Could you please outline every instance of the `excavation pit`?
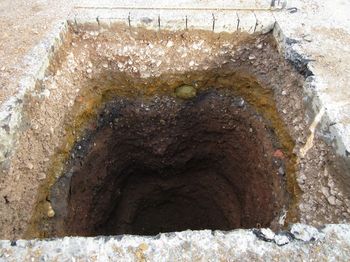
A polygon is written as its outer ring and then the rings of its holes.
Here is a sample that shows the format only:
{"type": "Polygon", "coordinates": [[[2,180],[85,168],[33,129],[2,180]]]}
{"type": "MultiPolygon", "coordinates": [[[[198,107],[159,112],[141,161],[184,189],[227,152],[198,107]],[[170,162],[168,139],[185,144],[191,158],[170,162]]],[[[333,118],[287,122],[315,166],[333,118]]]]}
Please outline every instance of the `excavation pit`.
{"type": "Polygon", "coordinates": [[[51,200],[54,209],[66,214],[61,229],[70,235],[105,235],[128,234],[153,235],[163,232],[208,229],[226,230],[270,225],[288,201],[284,183],[284,175],[277,170],[285,170],[283,160],[274,155],[278,142],[275,135],[261,117],[241,98],[237,98],[214,90],[200,94],[191,101],[182,101],[169,97],[157,97],[146,103],[140,99],[136,100],[116,99],[108,104],[99,115],[98,127],[82,142],[77,144],[73,150],[74,158],[70,162],[68,175],[62,177],[53,189],[51,200]]]}
{"type": "Polygon", "coordinates": [[[26,232],[26,238],[45,237],[114,235],[126,234],[155,235],[159,233],[187,230],[230,230],[238,228],[270,227],[276,230],[284,228],[291,222],[298,221],[297,201],[300,193],[295,177],[294,139],[298,137],[298,132],[290,128],[291,119],[301,122],[300,86],[302,77],[279,55],[272,34],[258,35],[215,33],[204,31],[158,32],[137,28],[132,29],[119,26],[106,30],[72,26],[68,28],[63,44],[52,59],[45,79],[37,85],[38,96],[29,97],[26,105],[28,114],[45,118],[32,135],[38,142],[36,148],[43,154],[40,166],[45,167],[46,179],[42,180],[32,217],[26,232]],[[284,90],[294,91],[290,97],[283,95],[284,90]]]}

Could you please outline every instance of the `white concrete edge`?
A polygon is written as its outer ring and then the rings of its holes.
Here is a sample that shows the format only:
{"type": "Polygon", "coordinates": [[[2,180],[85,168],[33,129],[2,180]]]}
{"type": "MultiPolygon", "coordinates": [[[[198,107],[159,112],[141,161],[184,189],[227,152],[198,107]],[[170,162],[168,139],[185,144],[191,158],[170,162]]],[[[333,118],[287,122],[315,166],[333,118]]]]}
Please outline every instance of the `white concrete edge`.
{"type": "Polygon", "coordinates": [[[146,2],[142,0],[129,0],[127,3],[123,0],[99,0],[97,4],[95,0],[79,0],[75,6],[76,9],[96,9],[94,10],[108,9],[149,10],[186,10],[190,11],[195,10],[207,11],[216,10],[248,10],[276,10],[284,8],[286,5],[286,0],[233,0],[228,1],[226,0],[209,0],[205,1],[199,0],[179,0],[175,1],[163,0],[154,0],[150,2],[146,2]]]}
{"type": "Polygon", "coordinates": [[[79,25],[87,23],[95,27],[102,26],[109,27],[113,24],[120,23],[134,27],[142,27],[151,30],[184,30],[188,29],[207,30],[217,32],[227,32],[232,33],[238,31],[250,33],[266,33],[272,31],[275,21],[271,11],[228,11],[216,10],[208,12],[199,11],[173,10],[147,10],[147,13],[143,10],[113,9],[104,9],[100,10],[92,9],[86,9],[82,10],[74,10],[72,14],[68,19],[74,23],[79,25]]]}
{"type": "Polygon", "coordinates": [[[288,261],[297,258],[309,259],[311,254],[314,257],[348,259],[350,255],[350,225],[342,224],[333,225],[329,224],[320,229],[302,224],[293,224],[289,230],[275,233],[269,229],[240,229],[229,231],[215,231],[207,230],[193,231],[189,230],[180,232],[162,233],[156,236],[121,235],[117,236],[83,237],[69,237],[50,239],[16,240],[0,240],[0,260],[11,261],[53,261],[73,261],[77,260],[89,261],[93,259],[97,261],[170,261],[178,260],[192,261],[201,256],[201,261],[239,258],[249,261],[249,255],[258,258],[276,258],[288,261]],[[283,257],[283,254],[293,255],[293,257],[283,257]]]}

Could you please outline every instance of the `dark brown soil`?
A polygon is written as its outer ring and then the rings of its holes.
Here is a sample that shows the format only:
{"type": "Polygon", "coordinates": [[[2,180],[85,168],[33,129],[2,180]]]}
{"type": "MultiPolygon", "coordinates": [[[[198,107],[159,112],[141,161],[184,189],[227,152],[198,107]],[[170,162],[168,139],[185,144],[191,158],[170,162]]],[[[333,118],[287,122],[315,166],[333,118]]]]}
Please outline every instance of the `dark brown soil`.
{"type": "Polygon", "coordinates": [[[279,145],[268,123],[261,117],[241,98],[234,97],[224,91],[211,90],[200,94],[192,100],[180,100],[168,96],[151,98],[149,101],[124,99],[118,98],[107,104],[84,137],[75,146],[65,173],[52,188],[50,201],[57,215],[51,220],[51,235],[82,235],[87,236],[125,234],[153,235],[162,232],[179,231],[189,229],[213,229],[228,230],[236,228],[247,228],[259,226],[269,226],[283,206],[289,205],[281,171],[284,167],[283,161],[275,153],[279,145]]]}

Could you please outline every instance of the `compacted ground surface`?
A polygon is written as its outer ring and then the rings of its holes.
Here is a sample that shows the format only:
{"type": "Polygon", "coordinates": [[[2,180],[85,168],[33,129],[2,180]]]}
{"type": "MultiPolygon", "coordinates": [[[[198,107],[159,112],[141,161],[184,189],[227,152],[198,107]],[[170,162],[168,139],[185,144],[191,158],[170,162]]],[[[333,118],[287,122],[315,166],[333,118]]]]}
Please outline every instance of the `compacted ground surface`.
{"type": "Polygon", "coordinates": [[[116,233],[154,234],[158,231],[211,228],[216,229],[230,229],[238,227],[271,226],[300,221],[318,225],[328,222],[343,222],[349,220],[348,199],[337,185],[334,166],[336,161],[329,147],[316,136],[310,148],[305,147],[309,133],[308,128],[314,118],[304,108],[302,91],[303,77],[276,51],[276,45],[271,35],[253,36],[242,34],[217,34],[202,31],[158,32],[117,26],[111,30],[85,30],[83,26],[70,31],[62,48],[57,53],[44,80],[38,84],[35,92],[26,97],[25,122],[17,151],[12,157],[10,166],[0,184],[3,200],[0,207],[1,237],[6,238],[49,236],[71,234],[90,235],[116,233]],[[187,100],[180,97],[175,90],[186,84],[195,90],[187,100]]]}

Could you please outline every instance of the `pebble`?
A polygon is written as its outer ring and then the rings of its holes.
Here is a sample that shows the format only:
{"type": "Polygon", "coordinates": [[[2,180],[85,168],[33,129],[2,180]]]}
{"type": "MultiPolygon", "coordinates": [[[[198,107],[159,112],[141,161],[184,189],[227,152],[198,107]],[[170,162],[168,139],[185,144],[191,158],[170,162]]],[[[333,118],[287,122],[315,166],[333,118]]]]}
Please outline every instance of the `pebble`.
{"type": "Polygon", "coordinates": [[[47,215],[50,219],[51,218],[55,216],[55,212],[52,207],[50,203],[48,203],[48,208],[47,215]]]}
{"type": "Polygon", "coordinates": [[[337,206],[341,206],[342,204],[342,200],[341,202],[338,198],[337,200],[336,198],[335,203],[337,206]]]}
{"type": "Polygon", "coordinates": [[[279,167],[278,172],[280,176],[281,174],[281,176],[285,175],[285,172],[283,167],[281,167],[283,166],[279,167]]]}
{"type": "Polygon", "coordinates": [[[55,216],[55,213],[53,209],[49,209],[47,213],[47,215],[50,219],[51,218],[55,216]]]}
{"type": "Polygon", "coordinates": [[[329,189],[328,187],[323,187],[322,186],[321,191],[326,198],[328,198],[330,196],[329,189]]]}
{"type": "Polygon", "coordinates": [[[304,34],[303,39],[308,42],[312,42],[312,39],[310,35],[305,35],[304,34]]]}
{"type": "Polygon", "coordinates": [[[282,246],[288,244],[290,241],[288,237],[284,235],[275,235],[274,240],[277,245],[282,246]]]}
{"type": "Polygon", "coordinates": [[[297,179],[298,183],[302,185],[305,184],[306,176],[304,175],[302,175],[298,178],[297,179]]]}
{"type": "Polygon", "coordinates": [[[46,174],[42,172],[38,174],[38,180],[41,180],[39,181],[46,179],[46,174]]]}
{"type": "Polygon", "coordinates": [[[284,96],[287,95],[287,91],[283,90],[281,94],[284,96]]]}
{"type": "Polygon", "coordinates": [[[28,162],[27,164],[27,168],[31,170],[35,167],[34,166],[32,163],[28,162]]]}
{"type": "Polygon", "coordinates": [[[167,45],[165,46],[168,48],[172,47],[174,45],[173,41],[168,41],[167,45]]]}
{"type": "Polygon", "coordinates": [[[273,240],[275,236],[275,234],[271,229],[267,228],[263,228],[262,230],[261,228],[261,233],[264,235],[266,239],[273,240]]]}
{"type": "Polygon", "coordinates": [[[284,158],[284,154],[283,154],[282,150],[278,149],[274,152],[273,156],[277,158],[283,159],[284,158]]]}
{"type": "Polygon", "coordinates": [[[85,71],[89,74],[92,73],[92,69],[90,68],[89,68],[85,71]]]}
{"type": "Polygon", "coordinates": [[[196,90],[193,86],[187,85],[183,85],[177,88],[176,87],[175,93],[176,97],[184,99],[188,99],[192,98],[196,96],[196,90]]]}
{"type": "Polygon", "coordinates": [[[251,55],[247,58],[249,58],[249,60],[253,60],[257,58],[253,55],[251,55]]]}
{"type": "Polygon", "coordinates": [[[304,241],[310,241],[311,239],[315,239],[315,240],[319,238],[319,233],[317,229],[311,226],[300,224],[293,224],[290,232],[293,234],[296,239],[304,241]]]}
{"type": "Polygon", "coordinates": [[[331,195],[331,196],[328,197],[327,200],[329,203],[329,204],[334,205],[336,204],[336,198],[335,197],[331,195]]]}
{"type": "Polygon", "coordinates": [[[258,44],[256,47],[259,49],[262,49],[263,45],[262,44],[258,44]]]}

